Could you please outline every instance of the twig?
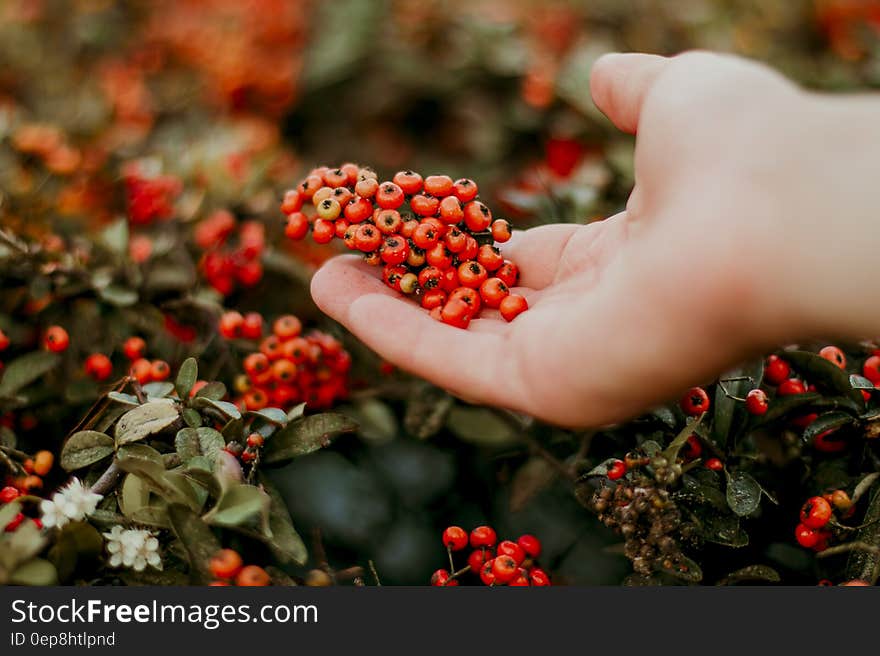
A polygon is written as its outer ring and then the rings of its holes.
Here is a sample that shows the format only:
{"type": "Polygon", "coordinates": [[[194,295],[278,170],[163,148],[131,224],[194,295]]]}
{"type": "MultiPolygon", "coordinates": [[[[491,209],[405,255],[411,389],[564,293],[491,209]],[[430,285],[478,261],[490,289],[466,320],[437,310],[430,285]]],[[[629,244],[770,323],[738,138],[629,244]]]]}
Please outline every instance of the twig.
{"type": "Polygon", "coordinates": [[[91,486],[91,492],[105,496],[116,486],[123,472],[119,467],[115,458],[108,467],[95,483],[91,486]]]}
{"type": "Polygon", "coordinates": [[[137,379],[130,375],[129,381],[136,396],[139,402],[139,403],[143,404],[147,403],[147,398],[144,392],[143,388],[137,379]]]}
{"type": "Polygon", "coordinates": [[[880,555],[880,547],[875,546],[861,541],[852,541],[854,542],[845,543],[824,549],[816,554],[816,558],[823,558],[853,551],[862,551],[878,555],[880,555]]]}
{"type": "Polygon", "coordinates": [[[368,562],[369,568],[371,572],[376,583],[376,587],[381,587],[381,584],[377,570],[374,563],[371,558],[368,562]]]}

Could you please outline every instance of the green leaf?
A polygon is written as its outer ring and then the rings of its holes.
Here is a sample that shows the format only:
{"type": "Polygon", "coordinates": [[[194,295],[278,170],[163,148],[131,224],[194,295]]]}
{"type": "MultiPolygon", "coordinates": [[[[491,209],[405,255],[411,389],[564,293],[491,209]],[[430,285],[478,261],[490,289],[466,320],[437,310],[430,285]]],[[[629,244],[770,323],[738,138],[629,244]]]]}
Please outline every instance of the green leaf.
{"type": "Polygon", "coordinates": [[[211,408],[221,413],[224,417],[228,418],[237,419],[241,418],[241,413],[236,405],[225,401],[212,399],[208,397],[197,395],[192,402],[192,407],[200,409],[211,408]]]}
{"type": "Polygon", "coordinates": [[[741,517],[750,515],[759,507],[762,489],[759,483],[749,474],[741,470],[737,470],[728,474],[727,481],[726,499],[731,510],[741,517]]]}
{"type": "Polygon", "coordinates": [[[729,585],[742,582],[753,582],[758,581],[776,583],[780,582],[781,578],[778,572],[774,569],[768,566],[759,564],[745,567],[730,573],[716,585],[729,585]]]}
{"type": "Polygon", "coordinates": [[[106,227],[98,237],[104,246],[117,255],[126,255],[128,251],[129,233],[128,221],[125,219],[119,219],[106,227]]]}
{"type": "Polygon", "coordinates": [[[202,427],[198,428],[182,428],[175,437],[175,448],[181,459],[185,463],[198,456],[205,456],[212,464],[216,459],[217,455],[225,446],[225,441],[222,435],[214,429],[209,427],[202,427]]]}
{"type": "Polygon", "coordinates": [[[734,515],[722,515],[713,510],[701,517],[703,521],[700,528],[700,535],[707,541],[726,546],[740,548],[749,545],[749,535],[741,526],[738,518],[734,515]]]}
{"type": "Polygon", "coordinates": [[[860,409],[865,405],[860,391],[852,387],[847,373],[834,364],[817,354],[805,351],[786,351],[783,357],[808,379],[814,383],[824,385],[856,403],[860,409]]]}
{"type": "Polygon", "coordinates": [[[174,390],[174,386],[171,382],[163,381],[161,382],[154,382],[148,383],[143,386],[143,391],[147,396],[157,400],[168,396],[169,393],[174,390]]]}
{"type": "Polygon", "coordinates": [[[150,500],[150,489],[139,476],[132,474],[128,474],[124,479],[119,497],[119,504],[121,513],[131,520],[138,511],[149,506],[150,500]]]}
{"type": "Polygon", "coordinates": [[[295,529],[291,518],[283,499],[276,489],[268,481],[261,477],[261,484],[270,498],[269,515],[269,526],[272,537],[265,540],[267,545],[271,548],[276,557],[283,563],[293,562],[299,565],[304,565],[309,557],[305,544],[295,529]]]}
{"type": "Polygon", "coordinates": [[[98,294],[101,299],[117,307],[129,307],[135,305],[139,299],[138,293],[134,290],[117,285],[112,284],[105,287],[98,288],[98,294]]]}
{"type": "Polygon", "coordinates": [[[743,378],[724,383],[724,387],[731,396],[726,395],[721,383],[716,386],[712,438],[719,449],[726,450],[729,444],[734,444],[739,431],[747,424],[748,416],[743,403],[730,397],[744,398],[750,390],[760,386],[763,376],[764,360],[760,359],[729,371],[719,378],[724,379],[743,378]]]}
{"type": "Polygon", "coordinates": [[[705,412],[698,417],[686,422],[685,426],[679,433],[661,454],[671,463],[675,462],[678,457],[680,451],[684,446],[692,434],[698,429],[707,414],[705,412]]]}
{"type": "Polygon", "coordinates": [[[226,387],[222,382],[213,381],[202,387],[196,394],[196,398],[202,398],[214,400],[220,400],[225,397],[227,392],[226,387]]]}
{"type": "Polygon", "coordinates": [[[227,488],[217,503],[204,517],[204,521],[211,525],[234,527],[239,526],[250,521],[259,516],[267,517],[270,501],[269,497],[262,491],[254,486],[243,484],[237,484],[227,488]]]}
{"type": "Polygon", "coordinates": [[[107,394],[107,398],[116,402],[133,406],[139,406],[140,404],[138,400],[134,395],[112,391],[107,394]]]}
{"type": "Polygon", "coordinates": [[[304,416],[305,409],[307,403],[303,402],[296,405],[290,409],[287,413],[287,417],[288,423],[292,421],[296,420],[304,416]]]}
{"type": "Polygon", "coordinates": [[[60,358],[57,354],[46,351],[35,351],[18,357],[7,364],[0,380],[0,397],[12,397],[20,390],[43,376],[60,362],[60,358]]]}
{"type": "Polygon", "coordinates": [[[810,443],[820,434],[826,431],[840,428],[849,425],[854,424],[856,420],[850,414],[839,411],[831,411],[821,415],[805,428],[801,439],[806,443],[810,443]]]}
{"type": "Polygon", "coordinates": [[[702,571],[699,565],[694,561],[686,556],[680,555],[677,561],[670,567],[663,566],[663,559],[658,559],[655,566],[655,570],[671,577],[691,583],[696,583],[701,581],[703,577],[702,571]]]}
{"type": "Polygon", "coordinates": [[[375,442],[386,442],[395,438],[399,432],[399,428],[396,416],[387,404],[377,399],[366,399],[353,405],[340,408],[341,412],[349,416],[358,423],[360,436],[366,441],[375,442]]]}
{"type": "Polygon", "coordinates": [[[491,411],[486,408],[456,405],[450,412],[447,418],[447,426],[454,435],[463,441],[485,447],[506,447],[518,442],[521,438],[510,425],[491,411]]]}
{"type": "Polygon", "coordinates": [[[268,407],[263,409],[254,411],[247,411],[247,415],[260,418],[272,424],[279,426],[285,426],[288,422],[287,414],[281,409],[273,407],[268,407]]]}
{"type": "Polygon", "coordinates": [[[34,558],[17,568],[10,577],[9,583],[13,585],[36,586],[49,586],[56,585],[58,581],[58,576],[55,568],[49,561],[39,558],[34,558]]]}
{"type": "Polygon", "coordinates": [[[180,366],[174,385],[177,391],[179,399],[187,399],[198,377],[198,365],[195,358],[189,357],[180,366]]]}
{"type": "Polygon", "coordinates": [[[423,383],[413,387],[408,400],[404,417],[404,425],[406,432],[418,439],[425,440],[438,433],[446,423],[447,417],[454,404],[453,397],[443,390],[427,383],[423,383]]]}
{"type": "Polygon", "coordinates": [[[116,424],[115,433],[117,445],[123,445],[138,441],[167,429],[180,419],[180,411],[173,402],[159,401],[153,401],[144,404],[124,414],[116,424]]]}
{"type": "Polygon", "coordinates": [[[796,395],[779,397],[778,396],[771,400],[766,413],[756,421],[756,425],[763,425],[768,424],[780,419],[787,417],[795,411],[814,404],[822,399],[822,395],[815,393],[805,393],[796,395]]]}
{"type": "Polygon", "coordinates": [[[280,463],[312,452],[330,445],[333,438],[341,434],[357,430],[357,424],[349,418],[337,413],[324,413],[305,417],[291,423],[273,435],[268,441],[263,453],[263,462],[267,464],[280,463]]]}
{"type": "Polygon", "coordinates": [[[75,433],[65,442],[60,455],[60,465],[67,471],[74,471],[94,464],[113,454],[115,446],[113,439],[101,432],[88,430],[75,433]]]}
{"type": "Polygon", "coordinates": [[[99,532],[91,525],[85,522],[72,522],[65,525],[59,532],[54,544],[48,552],[47,556],[57,570],[58,578],[63,582],[69,581],[73,576],[78,566],[83,562],[94,561],[100,556],[103,550],[103,539],[99,532]]]}
{"type": "Polygon", "coordinates": [[[358,63],[366,60],[375,38],[379,14],[372,0],[338,0],[333,3],[321,3],[315,24],[334,25],[333,34],[318,32],[309,48],[309,63],[305,68],[304,85],[311,90],[338,82],[352,70],[356,70],[358,63]]]}
{"type": "Polygon", "coordinates": [[[182,546],[190,566],[190,575],[195,584],[206,584],[215,578],[210,570],[210,559],[221,549],[221,545],[208,525],[196,514],[184,505],[172,504],[168,506],[168,515],[172,530],[182,546]]]}
{"type": "Polygon", "coordinates": [[[185,422],[190,428],[199,428],[202,424],[201,416],[198,411],[192,408],[184,408],[182,411],[182,415],[185,422]]]}
{"type": "Polygon", "coordinates": [[[162,498],[172,503],[181,503],[198,510],[203,504],[204,500],[183,475],[166,471],[163,460],[162,455],[150,447],[142,444],[131,444],[118,449],[117,460],[120,469],[130,474],[134,474],[141,478],[148,487],[162,498]]]}
{"type": "Polygon", "coordinates": [[[874,384],[868,379],[860,375],[852,374],[849,378],[850,384],[854,389],[863,390],[868,390],[873,392],[876,389],[874,384]]]}

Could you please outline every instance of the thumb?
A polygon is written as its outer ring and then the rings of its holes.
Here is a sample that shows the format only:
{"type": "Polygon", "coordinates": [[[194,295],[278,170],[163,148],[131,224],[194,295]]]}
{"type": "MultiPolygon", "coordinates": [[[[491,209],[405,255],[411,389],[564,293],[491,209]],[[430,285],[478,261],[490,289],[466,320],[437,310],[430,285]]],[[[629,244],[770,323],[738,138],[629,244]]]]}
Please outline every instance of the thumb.
{"type": "Polygon", "coordinates": [[[665,68],[670,60],[659,55],[635,54],[607,54],[598,59],[592,68],[590,82],[591,95],[598,108],[622,131],[633,134],[637,131],[641,109],[647,95],[659,75],[665,68]]]}

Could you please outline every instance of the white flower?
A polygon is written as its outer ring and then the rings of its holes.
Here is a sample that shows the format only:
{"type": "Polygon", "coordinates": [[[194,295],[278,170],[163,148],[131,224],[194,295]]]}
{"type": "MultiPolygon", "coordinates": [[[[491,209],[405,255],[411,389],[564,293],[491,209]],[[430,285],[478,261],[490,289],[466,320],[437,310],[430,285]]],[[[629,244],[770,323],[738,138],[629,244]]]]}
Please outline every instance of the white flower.
{"type": "Polygon", "coordinates": [[[109,563],[110,567],[127,567],[139,572],[144,570],[148,565],[158,570],[162,570],[162,562],[159,553],[159,543],[157,539],[149,530],[141,529],[124,529],[117,524],[108,532],[103,534],[107,542],[106,548],[110,556],[109,563]]]}
{"type": "Polygon", "coordinates": [[[41,519],[43,526],[47,528],[60,527],[67,523],[68,519],[66,515],[54,501],[46,499],[40,503],[41,519]]]}
{"type": "Polygon", "coordinates": [[[51,499],[43,500],[40,505],[43,525],[48,528],[53,527],[61,527],[70,521],[81,521],[88,515],[94,512],[98,504],[103,497],[93,492],[82,484],[77,478],[73,478],[69,484],[53,494],[51,499]]]}

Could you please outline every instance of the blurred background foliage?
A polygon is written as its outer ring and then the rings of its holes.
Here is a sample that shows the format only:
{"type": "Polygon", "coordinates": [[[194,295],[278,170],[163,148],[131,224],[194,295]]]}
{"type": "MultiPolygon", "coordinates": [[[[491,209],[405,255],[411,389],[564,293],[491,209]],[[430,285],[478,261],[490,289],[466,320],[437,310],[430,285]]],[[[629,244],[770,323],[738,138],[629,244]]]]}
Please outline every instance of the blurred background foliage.
{"type": "MultiPolygon", "coordinates": [[[[265,223],[274,246],[266,256],[267,275],[257,286],[212,301],[272,315],[291,310],[315,322],[322,321],[307,295],[307,273],[327,256],[310,245],[282,243],[278,200],[312,166],[354,160],[388,175],[401,168],[475,178],[489,204],[522,226],[554,221],[587,222],[619,210],[632,184],[631,139],[616,132],[591,103],[588,81],[591,64],[605,51],[643,51],[670,54],[695,47],[731,52],[766,61],[810,88],[841,92],[880,86],[880,0],[334,0],[170,0],[115,2],[107,0],[2,0],[0,10],[0,223],[37,239],[60,239],[72,253],[81,235],[102,229],[130,211],[122,181],[135,168],[145,179],[163,175],[181,183],[172,199],[174,223],[130,220],[132,236],[149,236],[155,258],[168,257],[197,221],[220,207],[265,223]],[[272,293],[282,283],[291,293],[272,293]]],[[[373,557],[385,583],[422,583],[445,560],[438,533],[449,522],[468,527],[489,520],[504,533],[533,532],[544,540],[547,565],[564,580],[579,583],[618,583],[629,569],[625,559],[604,547],[615,540],[579,507],[548,461],[481,410],[456,406],[446,431],[420,441],[418,420],[407,416],[400,390],[413,388],[412,381],[379,375],[379,363],[350,340],[359,374],[369,388],[393,391],[362,399],[347,409],[362,421],[362,432],[274,474],[300,526],[321,528],[333,559],[343,562],[373,557]]],[[[576,450],[579,437],[542,426],[542,443],[576,450]]],[[[185,354],[178,344],[155,347],[174,364],[185,354]]],[[[58,441],[65,434],[60,422],[53,433],[30,438],[58,441]]],[[[174,284],[198,286],[190,274],[174,284]]]]}

